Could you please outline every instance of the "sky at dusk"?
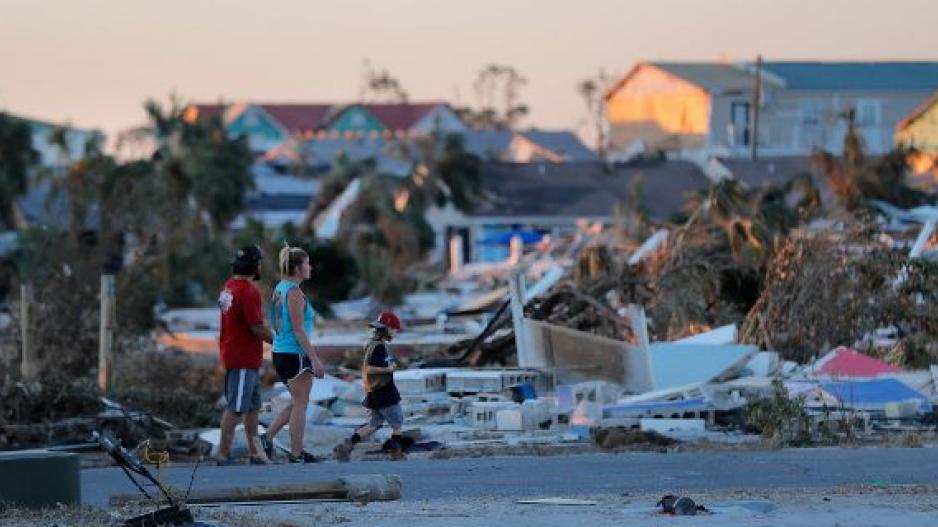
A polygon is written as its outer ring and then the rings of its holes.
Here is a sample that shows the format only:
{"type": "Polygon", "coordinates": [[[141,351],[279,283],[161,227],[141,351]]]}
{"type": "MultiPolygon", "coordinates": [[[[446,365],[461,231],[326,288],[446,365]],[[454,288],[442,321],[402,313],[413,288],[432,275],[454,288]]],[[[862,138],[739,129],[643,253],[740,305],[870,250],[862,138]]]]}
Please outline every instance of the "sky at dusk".
{"type": "Polygon", "coordinates": [[[267,102],[353,102],[360,92],[365,61],[398,77],[413,100],[446,100],[467,106],[477,103],[472,84],[479,69],[492,62],[512,65],[529,80],[520,97],[532,110],[524,125],[579,130],[585,116],[585,105],[576,91],[577,82],[602,70],[618,77],[639,60],[749,60],[760,52],[768,60],[791,59],[865,60],[874,59],[938,60],[933,28],[938,20],[938,0],[583,0],[575,1],[469,0],[292,0],[246,1],[162,0],[155,2],[119,0],[0,0],[0,109],[22,115],[101,129],[110,134],[143,122],[142,101],[175,93],[187,101],[252,100],[267,102]]]}

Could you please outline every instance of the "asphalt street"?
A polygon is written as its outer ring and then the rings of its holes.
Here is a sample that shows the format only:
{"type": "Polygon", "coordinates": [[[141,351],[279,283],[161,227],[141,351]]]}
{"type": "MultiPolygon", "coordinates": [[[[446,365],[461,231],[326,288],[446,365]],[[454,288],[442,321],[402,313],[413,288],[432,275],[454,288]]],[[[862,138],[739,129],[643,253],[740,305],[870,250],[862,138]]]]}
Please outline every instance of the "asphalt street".
{"type": "MultiPolygon", "coordinates": [[[[855,485],[938,484],[938,449],[861,448],[853,449],[832,448],[709,453],[637,453],[552,456],[460,458],[452,459],[412,459],[404,461],[365,461],[342,464],[331,462],[306,465],[240,466],[222,467],[202,465],[196,473],[193,488],[220,488],[236,486],[269,485],[331,480],[346,474],[398,474],[403,481],[403,500],[450,499],[464,497],[579,496],[598,494],[730,489],[816,488],[855,485]]],[[[138,492],[119,468],[97,468],[82,470],[82,499],[87,505],[106,505],[110,495],[138,492]]],[[[189,483],[193,466],[178,465],[167,471],[166,481],[184,489],[189,483]]]]}

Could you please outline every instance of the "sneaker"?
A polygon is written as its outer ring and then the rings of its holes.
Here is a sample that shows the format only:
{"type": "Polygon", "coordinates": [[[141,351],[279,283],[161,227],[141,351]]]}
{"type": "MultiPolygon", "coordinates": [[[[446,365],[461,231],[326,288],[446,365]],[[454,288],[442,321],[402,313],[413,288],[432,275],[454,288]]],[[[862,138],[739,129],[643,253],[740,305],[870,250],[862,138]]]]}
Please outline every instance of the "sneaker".
{"type": "Polygon", "coordinates": [[[342,462],[346,462],[350,461],[350,455],[354,447],[350,440],[347,439],[335,447],[333,451],[335,457],[337,461],[342,462]]]}
{"type": "Polygon", "coordinates": [[[264,459],[260,457],[254,456],[250,456],[249,459],[249,465],[267,465],[272,463],[268,460],[270,459],[264,459]]]}
{"type": "Polygon", "coordinates": [[[228,457],[226,458],[216,458],[216,466],[233,466],[241,464],[238,459],[228,457]]]}
{"type": "Polygon", "coordinates": [[[304,451],[299,455],[294,457],[292,454],[288,454],[288,463],[293,464],[298,464],[315,463],[320,462],[318,458],[308,452],[304,451]]]}
{"type": "Polygon", "coordinates": [[[261,447],[269,459],[273,459],[273,451],[274,447],[272,439],[271,439],[266,432],[259,435],[258,437],[261,447]]]}
{"type": "Polygon", "coordinates": [[[403,449],[398,447],[399,448],[393,448],[389,450],[388,455],[391,461],[396,461],[406,459],[406,455],[403,449]]]}

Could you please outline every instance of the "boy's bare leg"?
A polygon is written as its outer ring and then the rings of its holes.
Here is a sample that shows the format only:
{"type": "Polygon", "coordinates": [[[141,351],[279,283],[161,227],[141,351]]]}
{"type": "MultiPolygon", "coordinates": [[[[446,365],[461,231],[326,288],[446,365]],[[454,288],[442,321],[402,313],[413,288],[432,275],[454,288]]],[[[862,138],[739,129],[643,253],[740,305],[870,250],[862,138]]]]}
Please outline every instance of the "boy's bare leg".
{"type": "Polygon", "coordinates": [[[237,425],[241,420],[241,417],[228,409],[225,409],[221,420],[221,434],[219,448],[219,459],[228,459],[230,455],[231,447],[235,429],[237,425]]]}
{"type": "Polygon", "coordinates": [[[371,425],[364,425],[356,431],[361,441],[369,438],[373,434],[377,431],[377,428],[371,425]]]}
{"type": "Polygon", "coordinates": [[[258,422],[258,411],[254,410],[246,413],[244,417],[244,428],[246,440],[250,456],[266,464],[272,463],[267,456],[263,449],[258,448],[257,442],[258,422]]]}

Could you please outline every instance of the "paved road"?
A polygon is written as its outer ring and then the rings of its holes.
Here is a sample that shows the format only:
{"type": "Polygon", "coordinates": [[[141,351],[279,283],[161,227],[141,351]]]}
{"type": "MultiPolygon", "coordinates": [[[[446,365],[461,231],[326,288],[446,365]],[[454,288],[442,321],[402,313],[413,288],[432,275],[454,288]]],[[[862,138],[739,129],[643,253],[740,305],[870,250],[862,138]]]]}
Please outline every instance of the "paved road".
{"type": "MultiPolygon", "coordinates": [[[[358,462],[347,464],[328,463],[309,465],[240,466],[230,467],[201,466],[193,483],[196,488],[214,488],[251,485],[265,485],[329,480],[347,474],[374,474],[391,473],[401,475],[405,500],[491,496],[545,496],[656,492],[670,490],[808,487],[828,487],[857,484],[938,484],[938,449],[794,449],[763,452],[653,454],[647,453],[574,455],[542,457],[497,457],[439,460],[415,459],[399,462],[358,462]]],[[[112,494],[131,494],[136,490],[118,468],[82,470],[83,503],[104,506],[112,494]]],[[[186,488],[193,467],[181,467],[170,470],[167,479],[171,484],[186,488]]]]}

